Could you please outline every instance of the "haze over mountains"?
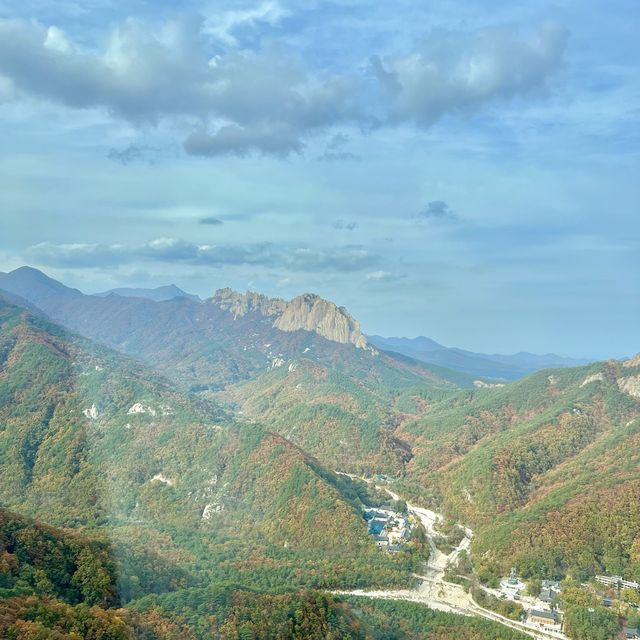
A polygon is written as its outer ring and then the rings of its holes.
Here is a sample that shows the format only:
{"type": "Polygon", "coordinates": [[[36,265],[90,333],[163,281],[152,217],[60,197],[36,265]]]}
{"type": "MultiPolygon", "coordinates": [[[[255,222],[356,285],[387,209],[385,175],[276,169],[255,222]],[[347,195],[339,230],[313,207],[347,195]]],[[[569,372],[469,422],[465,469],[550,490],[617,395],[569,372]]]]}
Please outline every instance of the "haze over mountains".
{"type": "Polygon", "coordinates": [[[155,2],[4,0],[0,10],[0,640],[640,640],[640,126],[640,49],[638,0],[397,2],[266,0],[155,2]]]}
{"type": "Polygon", "coordinates": [[[429,338],[422,336],[414,338],[384,337],[375,335],[368,336],[369,342],[380,349],[396,352],[426,363],[436,364],[476,376],[507,380],[515,380],[540,369],[555,367],[575,366],[588,363],[589,359],[578,359],[549,354],[540,355],[524,352],[509,355],[476,353],[453,347],[446,347],[429,338]]]}
{"type": "Polygon", "coordinates": [[[68,288],[38,271],[27,267],[0,276],[0,288],[33,302],[49,318],[82,335],[143,361],[188,391],[209,394],[259,420],[272,406],[282,433],[314,454],[333,455],[332,463],[348,469],[352,460],[359,459],[358,468],[379,466],[381,470],[398,471],[407,453],[405,447],[391,436],[398,417],[387,407],[398,394],[424,384],[450,389],[473,386],[473,379],[465,374],[374,350],[368,345],[357,322],[344,309],[309,293],[288,302],[254,293],[240,294],[224,288],[205,301],[197,302],[184,297],[158,302],[143,298],[112,295],[105,297],[93,296],[68,288]],[[291,420],[299,422],[295,435],[291,431],[291,420]],[[328,441],[325,436],[329,430],[334,435],[328,441]]]}
{"type": "Polygon", "coordinates": [[[113,294],[126,297],[138,297],[147,298],[156,301],[163,301],[170,300],[177,297],[185,297],[194,300],[200,300],[199,296],[187,293],[175,285],[171,284],[154,288],[119,288],[111,289],[107,291],[93,294],[97,296],[104,297],[113,294]]]}
{"type": "MultiPolygon", "coordinates": [[[[158,594],[232,580],[249,585],[268,584],[275,579],[299,586],[343,575],[343,585],[350,585],[369,563],[379,582],[399,581],[408,567],[384,558],[373,561],[376,550],[361,524],[358,491],[349,480],[336,475],[288,441],[255,425],[235,423],[216,404],[178,393],[168,381],[133,360],[93,343],[0,299],[0,500],[4,506],[66,529],[90,525],[89,540],[38,525],[0,509],[0,557],[3,561],[2,585],[12,597],[34,592],[72,604],[84,603],[110,607],[150,593],[158,594]],[[267,557],[275,552],[280,556],[276,572],[267,557]],[[341,565],[344,558],[360,558],[356,563],[341,565]],[[332,522],[329,532],[321,524],[332,522]]],[[[143,636],[147,638],[193,637],[186,629],[184,634],[143,636]]],[[[75,621],[75,610],[59,610],[55,620],[68,616],[75,621]]],[[[2,608],[0,630],[4,631],[8,613],[2,608]]],[[[7,611],[18,611],[24,603],[10,602],[7,611]]],[[[83,626],[76,637],[93,637],[83,626]]]]}
{"type": "MultiPolygon", "coordinates": [[[[265,331],[267,322],[274,329],[285,332],[310,331],[332,342],[350,344],[373,353],[376,348],[408,357],[416,361],[447,368],[471,376],[496,380],[512,380],[545,367],[583,364],[588,361],[560,357],[554,354],[540,355],[521,353],[513,355],[487,355],[443,346],[428,338],[387,338],[364,335],[359,324],[346,310],[313,294],[305,294],[288,301],[250,292],[243,294],[227,289],[218,290],[213,297],[205,301],[172,285],[152,289],[136,288],[115,289],[90,296],[68,287],[29,267],[22,267],[9,273],[0,273],[0,288],[22,298],[38,307],[53,319],[96,340],[135,355],[150,353],[154,349],[167,350],[170,335],[176,350],[184,333],[211,332],[213,325],[221,321],[227,328],[257,321],[265,331]],[[229,317],[220,317],[219,310],[228,312],[236,322],[229,324],[229,317]],[[170,303],[156,308],[146,301],[170,303]]],[[[256,349],[269,358],[275,353],[275,348],[266,352],[264,345],[283,338],[279,333],[266,331],[262,345],[252,342],[252,354],[256,349]]],[[[215,375],[206,384],[215,384],[215,375]]],[[[205,384],[195,376],[194,383],[205,384]]],[[[220,339],[221,330],[216,330],[216,338],[220,339]]],[[[223,342],[229,342],[228,331],[223,342]]]]}
{"type": "MultiPolygon", "coordinates": [[[[328,600],[322,595],[300,596],[300,590],[407,586],[434,548],[418,533],[396,554],[378,552],[363,518],[363,506],[387,501],[367,485],[335,471],[358,476],[387,475],[399,494],[444,514],[438,545],[447,550],[455,543],[459,522],[474,529],[469,561],[448,568],[469,583],[495,585],[513,565],[526,580],[574,578],[584,582],[600,572],[640,579],[640,358],[575,366],[555,356],[487,356],[444,347],[430,339],[367,338],[348,310],[308,293],[287,301],[223,288],[202,302],[181,294],[159,301],[157,290],[99,296],[69,288],[34,269],[25,267],[0,276],[0,502],[0,540],[12,540],[17,527],[28,531],[19,562],[5,557],[9,571],[3,583],[17,599],[35,593],[48,606],[66,605],[65,616],[76,621],[78,603],[128,607],[117,619],[130,625],[183,625],[177,637],[210,638],[204,611],[214,611],[225,626],[268,602],[276,613],[303,606],[310,616],[342,617],[338,636],[412,639],[419,635],[388,635],[396,615],[328,600]],[[36,551],[42,534],[57,555],[71,558],[61,567],[43,564],[36,551]],[[88,535],[69,544],[66,534],[17,517],[15,512],[88,535]],[[509,382],[527,369],[553,363],[554,367],[509,382]],[[101,550],[89,565],[87,547],[96,543],[101,550]],[[500,372],[504,383],[478,371],[500,372]],[[289,593],[284,600],[267,600],[283,591],[289,593]]],[[[445,617],[440,637],[453,640],[475,626],[475,622],[445,617]]],[[[510,638],[490,626],[473,638],[510,638]]],[[[13,609],[32,605],[20,599],[13,609]]],[[[164,631],[148,638],[173,637],[164,631]]],[[[104,612],[106,624],[118,624],[104,612]]]]}

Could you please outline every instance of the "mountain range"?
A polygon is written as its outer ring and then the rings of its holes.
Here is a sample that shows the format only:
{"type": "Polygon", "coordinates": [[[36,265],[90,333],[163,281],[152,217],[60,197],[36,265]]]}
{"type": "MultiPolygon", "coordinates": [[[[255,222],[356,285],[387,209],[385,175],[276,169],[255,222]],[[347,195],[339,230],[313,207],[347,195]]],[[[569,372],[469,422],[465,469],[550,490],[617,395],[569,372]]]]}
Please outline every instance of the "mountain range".
{"type": "Polygon", "coordinates": [[[125,297],[136,297],[145,298],[159,302],[182,297],[194,300],[200,300],[199,296],[187,293],[175,285],[171,284],[154,288],[115,288],[103,292],[92,294],[101,297],[106,297],[112,294],[125,297]]]}
{"type": "Polygon", "coordinates": [[[368,487],[333,472],[287,440],[257,425],[237,422],[211,400],[175,391],[171,382],[132,359],[83,338],[12,302],[0,300],[0,543],[0,632],[3,637],[86,637],[164,639],[245,638],[251,625],[255,637],[281,638],[295,618],[304,638],[427,638],[421,634],[441,630],[443,639],[475,630],[487,638],[504,638],[498,625],[399,605],[382,610],[367,602],[355,607],[309,589],[404,584],[418,568],[425,544],[418,539],[397,556],[379,555],[361,517],[361,501],[376,502],[368,487]],[[415,632],[404,622],[407,607],[416,619],[415,632]]]}
{"type": "Polygon", "coordinates": [[[412,388],[426,384],[451,389],[474,384],[470,376],[400,356],[380,353],[368,344],[358,324],[345,309],[309,293],[287,302],[251,292],[241,294],[224,288],[204,302],[181,297],[159,302],[143,298],[112,295],[101,297],[82,294],[29,267],[0,275],[0,290],[7,290],[39,308],[47,317],[84,336],[136,358],[173,380],[182,390],[206,394],[257,421],[269,414],[279,416],[271,427],[292,438],[295,443],[341,467],[348,467],[354,459],[364,461],[358,468],[399,472],[408,451],[391,434],[399,416],[391,407],[395,399],[412,388]],[[334,437],[328,441],[323,435],[329,429],[334,437]],[[292,421],[300,425],[292,435],[292,421]]]}
{"type": "MultiPolygon", "coordinates": [[[[302,584],[312,575],[317,579],[327,569],[334,580],[337,570],[329,561],[336,553],[362,559],[363,574],[371,574],[364,559],[376,549],[359,524],[358,489],[285,439],[256,425],[244,425],[233,420],[213,402],[175,391],[170,383],[139,363],[75,335],[12,304],[0,301],[0,499],[5,507],[60,527],[93,526],[97,532],[106,529],[117,548],[123,540],[134,555],[144,553],[144,545],[155,539],[160,556],[155,560],[182,584],[197,584],[215,570],[239,578],[248,570],[256,581],[260,575],[241,559],[286,548],[277,570],[296,572],[302,584]],[[233,565],[215,564],[231,539],[235,550],[233,565]],[[324,552],[314,558],[306,555],[310,547],[324,552]],[[182,564],[188,549],[190,555],[205,554],[182,564]],[[320,525],[329,521],[333,523],[329,532],[320,525]],[[208,543],[200,549],[202,534],[207,536],[208,543]],[[171,533],[175,541],[161,538],[171,533]]],[[[390,562],[386,570],[401,575],[402,565],[390,562]]],[[[143,590],[140,579],[126,590],[143,590]]],[[[347,585],[349,572],[357,569],[345,567],[347,585]]]]}
{"type": "MultiPolygon", "coordinates": [[[[640,357],[580,365],[555,356],[486,356],[444,347],[425,337],[413,340],[368,337],[347,310],[310,293],[289,301],[223,289],[204,301],[181,295],[158,301],[142,295],[86,295],[28,267],[0,275],[0,478],[1,528],[0,584],[22,617],[3,616],[14,626],[29,622],[30,606],[53,607],[75,630],[83,603],[100,608],[91,615],[109,625],[145,628],[148,636],[124,635],[120,637],[211,637],[212,621],[201,612],[215,611],[217,629],[236,629],[223,637],[245,637],[256,606],[274,610],[260,625],[281,624],[303,608],[317,623],[321,637],[406,638],[433,637],[398,625],[398,610],[333,599],[314,590],[409,585],[430,550],[419,534],[398,554],[379,554],[363,520],[361,507],[389,500],[355,476],[387,475],[398,494],[444,513],[443,531],[454,537],[457,522],[474,528],[470,567],[451,567],[466,579],[494,585],[513,565],[524,579],[589,579],[600,572],[640,580],[640,357]],[[416,352],[461,363],[459,371],[416,357],[416,352]],[[37,551],[45,545],[62,564],[49,565],[37,551]],[[487,369],[504,375],[477,375],[486,362],[487,369]],[[546,363],[554,367],[523,374],[546,363]]],[[[440,638],[510,638],[489,625],[479,636],[464,618],[419,619],[440,638]]]]}
{"type": "Polygon", "coordinates": [[[373,346],[382,350],[399,353],[425,363],[438,365],[466,373],[473,376],[500,381],[515,380],[541,369],[555,367],[568,367],[587,364],[590,360],[564,357],[552,353],[541,355],[524,352],[509,355],[477,353],[453,347],[446,347],[429,338],[422,336],[414,338],[388,337],[373,335],[367,338],[373,346]]]}
{"type": "Polygon", "coordinates": [[[192,350],[194,343],[199,342],[200,352],[208,350],[206,359],[217,358],[216,367],[206,367],[207,385],[214,386],[228,382],[230,374],[238,381],[273,357],[280,358],[286,355],[286,343],[292,340],[282,334],[303,331],[325,338],[331,343],[350,344],[375,354],[377,350],[389,352],[393,361],[407,363],[406,358],[438,367],[479,378],[491,380],[512,380],[545,367],[573,366],[587,362],[549,354],[486,355],[444,346],[428,338],[387,338],[364,335],[358,322],[343,308],[312,294],[303,294],[289,301],[252,292],[240,293],[227,289],[218,290],[212,297],[202,301],[195,295],[186,293],[174,285],[152,289],[123,288],[88,296],[50,278],[36,269],[24,266],[9,273],[0,273],[0,290],[16,295],[40,309],[54,320],[95,340],[145,359],[159,348],[166,353],[168,344],[173,344],[175,351],[171,371],[176,367],[195,384],[205,384],[192,366],[189,374],[179,362],[182,347],[187,343],[192,350]],[[224,363],[224,350],[236,351],[240,348],[245,356],[242,363],[224,363]],[[247,340],[241,345],[237,344],[238,333],[261,340],[247,340]],[[278,345],[284,349],[279,351],[270,347],[278,345]],[[218,367],[225,369],[221,376],[218,367]],[[254,331],[246,331],[249,324],[254,331]],[[167,303],[159,306],[155,302],[167,303]]]}

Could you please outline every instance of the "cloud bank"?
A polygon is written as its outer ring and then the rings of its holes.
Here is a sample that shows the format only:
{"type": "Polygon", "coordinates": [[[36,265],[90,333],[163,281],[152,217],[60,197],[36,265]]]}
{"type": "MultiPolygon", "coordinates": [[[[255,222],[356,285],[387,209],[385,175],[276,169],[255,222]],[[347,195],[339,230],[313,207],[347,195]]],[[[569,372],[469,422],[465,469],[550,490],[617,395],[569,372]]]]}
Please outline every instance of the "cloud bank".
{"type": "Polygon", "coordinates": [[[510,28],[487,28],[470,33],[452,32],[436,32],[431,34],[416,51],[393,57],[385,62],[374,56],[371,61],[373,71],[388,99],[388,117],[395,122],[412,122],[426,128],[445,115],[460,112],[472,112],[492,102],[530,95],[544,88],[548,78],[560,65],[568,37],[568,30],[555,23],[547,23],[529,34],[510,28]]]}
{"type": "Polygon", "coordinates": [[[374,267],[379,263],[380,257],[359,246],[351,245],[333,248],[279,247],[271,243],[200,245],[177,238],[159,238],[140,245],[106,244],[54,244],[46,242],[28,247],[27,254],[29,259],[46,266],[72,268],[96,268],[149,261],[213,267],[251,265],[307,272],[354,272],[374,267]]]}
{"type": "MultiPolygon", "coordinates": [[[[217,26],[192,13],[173,18],[154,30],[140,20],[129,18],[112,31],[102,48],[79,45],[59,28],[20,20],[0,20],[0,83],[14,87],[16,96],[35,96],[75,109],[102,109],[137,126],[167,122],[192,128],[183,143],[188,154],[206,156],[263,154],[284,157],[301,152],[310,137],[335,132],[335,127],[351,126],[363,130],[401,124],[428,127],[446,115],[476,111],[486,105],[540,92],[561,63],[568,33],[562,26],[550,23],[528,33],[509,26],[472,32],[433,32],[410,52],[384,58],[372,54],[368,71],[332,73],[308,65],[296,52],[266,41],[251,49],[241,49],[229,31],[239,20],[251,25],[264,21],[272,23],[284,15],[274,3],[266,2],[249,15],[223,14],[217,26]]],[[[334,133],[328,145],[325,159],[338,160],[354,157],[342,148],[345,138],[334,133]]]]}

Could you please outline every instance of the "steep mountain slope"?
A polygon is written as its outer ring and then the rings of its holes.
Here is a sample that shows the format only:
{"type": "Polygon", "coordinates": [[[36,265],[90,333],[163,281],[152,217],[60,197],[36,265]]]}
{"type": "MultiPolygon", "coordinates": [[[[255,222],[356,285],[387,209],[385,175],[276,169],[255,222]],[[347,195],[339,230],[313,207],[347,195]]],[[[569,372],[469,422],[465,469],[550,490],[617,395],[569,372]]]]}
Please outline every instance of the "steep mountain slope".
{"type": "Polygon", "coordinates": [[[373,638],[422,639],[437,631],[439,637],[505,637],[496,625],[414,608],[410,624],[402,604],[381,608],[373,604],[343,602],[324,594],[299,590],[406,584],[421,562],[412,542],[398,554],[379,554],[368,533],[358,505],[365,487],[332,473],[290,442],[255,425],[238,425],[208,401],[178,394],[168,382],[137,363],[103,347],[99,347],[15,305],[0,301],[0,501],[14,509],[75,530],[59,530],[0,509],[0,633],[5,637],[103,637],[133,639],[245,637],[250,631],[262,637],[373,638]],[[128,609],[111,608],[129,603],[128,609]]]}
{"type": "MultiPolygon", "coordinates": [[[[0,301],[0,501],[6,506],[56,525],[97,528],[107,532],[116,545],[134,545],[141,552],[151,541],[162,560],[157,562],[179,581],[233,579],[257,584],[261,581],[290,585],[399,581],[411,568],[410,558],[388,559],[373,565],[366,560],[375,550],[358,507],[357,492],[291,443],[258,427],[233,424],[215,405],[176,393],[169,383],[133,361],[74,336],[44,319],[0,301]]],[[[127,581],[120,587],[132,598],[155,584],[150,576],[151,585],[127,581]]]]}
{"type": "MultiPolygon", "coordinates": [[[[77,638],[96,638],[161,640],[170,637],[185,637],[181,626],[155,612],[147,614],[116,608],[120,602],[118,574],[127,569],[114,554],[110,541],[90,539],[72,531],[57,529],[0,508],[0,637],[18,640],[26,638],[55,638],[59,640],[73,640],[77,638]]],[[[150,565],[145,570],[153,569],[162,571],[162,566],[150,565]]]]}
{"type": "Polygon", "coordinates": [[[87,337],[140,359],[178,382],[198,390],[219,389],[231,383],[242,381],[261,373],[280,360],[294,358],[304,354],[306,358],[325,363],[356,360],[367,369],[379,369],[382,376],[389,368],[398,369],[404,377],[414,383],[437,378],[446,384],[453,373],[440,371],[437,375],[423,367],[398,366],[392,358],[379,358],[377,352],[368,345],[357,322],[342,308],[311,294],[302,295],[288,302],[254,293],[239,294],[228,289],[219,290],[215,296],[202,302],[181,298],[160,302],[112,295],[104,298],[85,295],[74,289],[68,288],[34,269],[23,267],[7,274],[0,274],[0,288],[22,297],[39,308],[53,320],[87,337]]]}
{"type": "Polygon", "coordinates": [[[138,297],[145,298],[159,302],[169,300],[178,297],[184,297],[196,301],[200,300],[199,296],[187,293],[175,285],[172,284],[151,289],[147,288],[115,288],[104,292],[92,294],[99,297],[106,297],[113,294],[125,297],[138,297]]]}
{"type": "Polygon", "coordinates": [[[1,300],[7,303],[15,305],[27,310],[32,314],[38,316],[45,316],[44,312],[35,305],[29,302],[25,299],[13,293],[0,289],[0,300],[1,300]]]}
{"type": "Polygon", "coordinates": [[[498,573],[514,563],[526,574],[562,575],[569,573],[582,577],[598,572],[632,574],[639,578],[640,510],[640,359],[623,362],[611,361],[583,367],[542,371],[505,387],[460,392],[445,402],[432,402],[423,418],[403,425],[402,436],[413,445],[414,456],[407,468],[417,487],[428,487],[432,497],[453,517],[472,524],[478,529],[474,544],[477,560],[498,573]]]}
{"type": "Polygon", "coordinates": [[[552,354],[539,355],[524,352],[508,355],[476,353],[458,348],[446,347],[429,338],[422,336],[413,339],[392,337],[368,336],[370,343],[379,349],[402,354],[422,362],[439,365],[474,376],[502,380],[516,380],[528,374],[544,368],[578,366],[589,361],[563,357],[552,354]]]}
{"type": "Polygon", "coordinates": [[[163,302],[112,295],[105,298],[84,295],[61,285],[32,269],[22,268],[0,278],[0,285],[39,302],[45,314],[73,330],[138,358],[189,390],[206,395],[217,391],[216,398],[240,411],[252,421],[263,421],[332,467],[399,473],[408,455],[407,446],[393,437],[392,431],[405,415],[395,404],[408,390],[424,386],[443,388],[472,387],[473,379],[463,374],[419,363],[403,356],[391,357],[368,346],[357,322],[344,309],[309,293],[287,302],[251,292],[241,294],[225,288],[203,303],[179,297],[163,302]]]}
{"type": "Polygon", "coordinates": [[[76,533],[53,528],[0,508],[0,586],[5,597],[34,593],[51,596],[72,604],[86,603],[90,605],[111,606],[119,603],[117,583],[117,567],[109,544],[103,541],[91,540],[76,533]]]}
{"type": "Polygon", "coordinates": [[[308,358],[304,355],[288,360],[278,360],[264,373],[248,381],[227,388],[214,396],[238,409],[244,418],[256,420],[281,434],[333,468],[367,474],[382,472],[394,475],[400,474],[412,454],[408,445],[394,433],[403,420],[418,416],[421,409],[410,399],[426,387],[453,391],[459,386],[470,386],[472,381],[463,375],[424,369],[415,361],[390,360],[384,353],[376,356],[377,366],[371,366],[371,356],[366,353],[354,353],[352,358],[346,361],[308,358]]]}

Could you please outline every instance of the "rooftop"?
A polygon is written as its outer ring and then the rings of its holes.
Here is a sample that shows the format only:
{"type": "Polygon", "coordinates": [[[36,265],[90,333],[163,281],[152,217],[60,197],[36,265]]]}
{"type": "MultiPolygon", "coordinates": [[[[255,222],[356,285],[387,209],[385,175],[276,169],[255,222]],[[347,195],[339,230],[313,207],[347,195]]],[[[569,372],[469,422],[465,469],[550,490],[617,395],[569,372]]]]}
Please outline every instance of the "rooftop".
{"type": "Polygon", "coordinates": [[[533,609],[529,611],[529,617],[534,617],[543,618],[555,622],[557,619],[557,614],[552,611],[545,611],[533,609]]]}

